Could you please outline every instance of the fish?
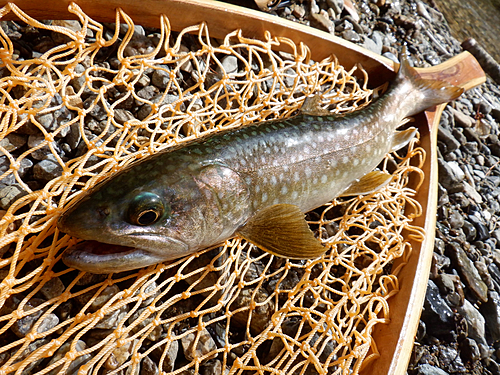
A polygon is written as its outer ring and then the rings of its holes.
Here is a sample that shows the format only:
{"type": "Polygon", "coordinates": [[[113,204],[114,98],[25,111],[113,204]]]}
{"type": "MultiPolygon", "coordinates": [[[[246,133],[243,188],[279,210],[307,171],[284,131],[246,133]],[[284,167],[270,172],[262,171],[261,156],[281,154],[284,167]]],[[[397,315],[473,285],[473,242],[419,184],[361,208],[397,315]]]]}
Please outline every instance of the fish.
{"type": "Polygon", "coordinates": [[[391,180],[391,175],[375,169],[388,152],[403,148],[415,137],[416,129],[412,127],[397,131],[404,120],[430,107],[456,99],[462,94],[463,89],[444,82],[420,78],[403,53],[399,70],[386,93],[361,110],[339,115],[320,108],[318,95],[306,99],[298,114],[288,118],[259,122],[201,137],[180,147],[173,147],[149,156],[125,168],[88,190],[62,213],[57,222],[60,231],[84,241],[66,249],[61,260],[69,267],[92,273],[111,273],[131,270],[173,260],[222,243],[229,238],[239,237],[274,255],[291,259],[309,259],[321,256],[327,250],[308,227],[304,214],[340,196],[367,194],[378,190],[391,180]]]}

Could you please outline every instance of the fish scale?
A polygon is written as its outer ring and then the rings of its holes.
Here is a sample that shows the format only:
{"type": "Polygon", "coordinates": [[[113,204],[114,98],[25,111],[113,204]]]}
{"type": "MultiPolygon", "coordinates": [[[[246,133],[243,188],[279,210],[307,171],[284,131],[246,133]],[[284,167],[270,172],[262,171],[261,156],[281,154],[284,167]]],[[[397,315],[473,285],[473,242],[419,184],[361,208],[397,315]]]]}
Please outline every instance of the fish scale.
{"type": "Polygon", "coordinates": [[[308,98],[299,114],[288,119],[267,121],[209,135],[185,145],[171,148],[133,164],[91,189],[67,209],[59,219],[58,226],[61,231],[87,241],[66,250],[62,259],[67,265],[87,272],[104,273],[129,270],[177,258],[220,243],[234,236],[238,236],[273,254],[289,258],[304,259],[319,256],[326,250],[313,235],[304,219],[304,213],[342,195],[357,195],[373,192],[390,181],[391,175],[373,170],[389,151],[400,149],[413,138],[416,130],[412,128],[398,132],[397,128],[406,117],[414,115],[433,105],[456,99],[464,90],[446,83],[420,79],[404,58],[399,73],[387,93],[366,108],[344,115],[334,115],[320,108],[318,97],[308,98]]]}

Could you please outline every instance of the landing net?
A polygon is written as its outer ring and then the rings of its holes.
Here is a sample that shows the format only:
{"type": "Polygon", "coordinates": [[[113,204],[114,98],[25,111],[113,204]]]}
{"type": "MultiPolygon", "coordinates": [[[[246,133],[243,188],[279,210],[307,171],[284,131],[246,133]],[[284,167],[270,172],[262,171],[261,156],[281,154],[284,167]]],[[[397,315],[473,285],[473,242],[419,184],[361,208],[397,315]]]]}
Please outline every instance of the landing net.
{"type": "Polygon", "coordinates": [[[307,215],[312,229],[329,250],[318,260],[292,261],[274,257],[237,238],[227,241],[221,248],[205,250],[168,264],[161,264],[136,271],[106,275],[93,275],[66,268],[60,260],[64,250],[79,241],[57,231],[56,222],[63,209],[83,192],[135,160],[209,132],[216,132],[251,122],[286,117],[297,111],[308,94],[320,93],[325,107],[337,114],[359,109],[370,102],[373,92],[354,78],[355,68],[348,72],[332,57],[319,62],[311,61],[308,47],[268,35],[266,41],[248,39],[236,31],[219,40],[211,39],[206,24],[196,25],[175,33],[170,30],[168,19],[161,16],[161,29],[135,33],[132,19],[119,10],[114,25],[96,23],[73,4],[68,8],[80,21],[37,22],[13,5],[1,9],[1,16],[13,11],[23,22],[2,22],[0,33],[0,117],[0,374],[195,374],[354,374],[369,360],[377,356],[377,346],[370,336],[375,325],[386,323],[390,315],[387,300],[398,291],[398,280],[390,265],[397,258],[410,256],[409,237],[421,239],[424,233],[410,222],[422,212],[408,181],[422,181],[425,152],[413,141],[403,155],[390,154],[380,166],[394,175],[391,184],[376,193],[354,199],[333,201],[307,215]],[[285,44],[293,53],[273,52],[285,44]]]}

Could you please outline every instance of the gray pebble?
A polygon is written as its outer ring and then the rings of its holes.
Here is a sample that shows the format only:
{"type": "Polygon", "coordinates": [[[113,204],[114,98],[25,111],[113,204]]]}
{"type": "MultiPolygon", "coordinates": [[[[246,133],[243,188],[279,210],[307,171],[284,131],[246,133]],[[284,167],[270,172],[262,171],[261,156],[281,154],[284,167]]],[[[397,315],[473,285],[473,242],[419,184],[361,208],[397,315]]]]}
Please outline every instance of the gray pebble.
{"type": "Polygon", "coordinates": [[[479,300],[483,302],[487,302],[487,293],[488,289],[486,285],[482,280],[477,270],[471,260],[467,256],[463,249],[453,243],[450,246],[451,254],[454,259],[457,268],[462,277],[462,279],[465,283],[473,292],[479,300]]]}
{"type": "Polygon", "coordinates": [[[468,220],[473,224],[476,229],[477,234],[476,237],[477,240],[482,241],[486,240],[489,236],[489,231],[487,227],[481,219],[474,215],[468,215],[468,220]]]}
{"type": "MultiPolygon", "coordinates": [[[[356,43],[361,41],[361,39],[360,35],[353,30],[349,30],[348,28],[348,30],[344,30],[341,35],[344,39],[351,42],[356,43]]],[[[370,40],[368,37],[367,40],[370,40]]]]}
{"type": "Polygon", "coordinates": [[[418,375],[449,375],[447,372],[437,367],[427,364],[422,364],[418,366],[418,375]]]}
{"type": "Polygon", "coordinates": [[[334,34],[335,30],[335,24],[328,18],[330,17],[325,16],[322,14],[314,13],[310,13],[309,18],[311,22],[311,25],[321,30],[334,34]]]}
{"type": "MultiPolygon", "coordinates": [[[[85,354],[75,358],[75,360],[71,362],[65,374],[70,375],[76,375],[80,367],[91,359],[91,354],[85,354]]],[[[66,342],[57,350],[50,360],[47,366],[49,366],[57,362],[66,356],[70,349],[72,342],[66,342]]],[[[80,352],[88,348],[84,341],[78,340],[75,345],[76,352],[80,352]]],[[[57,367],[48,373],[48,375],[58,375],[60,371],[58,370],[62,367],[57,367]]]]}
{"type": "Polygon", "coordinates": [[[59,296],[64,292],[65,288],[64,284],[62,282],[59,277],[54,277],[45,283],[41,289],[40,288],[40,293],[48,300],[50,300],[59,296]]]}
{"type": "Polygon", "coordinates": [[[458,211],[453,211],[449,218],[449,222],[451,227],[454,228],[461,228],[464,224],[464,218],[462,214],[458,211]]]}
{"type": "Polygon", "coordinates": [[[488,301],[480,305],[480,310],[485,320],[486,324],[486,329],[491,337],[493,341],[500,341],[500,297],[497,291],[488,291],[488,301]]]}
{"type": "Polygon", "coordinates": [[[170,68],[166,65],[159,65],[157,69],[154,70],[151,81],[152,84],[161,90],[163,90],[167,88],[168,84],[170,81],[170,68]]]}
{"type": "Polygon", "coordinates": [[[472,126],[473,122],[472,118],[471,118],[463,113],[451,107],[448,109],[452,112],[456,125],[461,127],[464,128],[469,128],[472,126]]]}
{"type": "MultiPolygon", "coordinates": [[[[159,369],[155,362],[150,359],[149,356],[145,356],[147,357],[144,357],[141,363],[141,370],[140,374],[143,375],[158,375],[159,373],[159,369]]],[[[168,369],[163,368],[163,371],[170,371],[173,369],[168,369]]]]}
{"type": "Polygon", "coordinates": [[[43,320],[39,325],[37,331],[38,333],[42,333],[47,331],[55,327],[59,324],[59,317],[52,313],[48,313],[43,320]]]}
{"type": "Polygon", "coordinates": [[[425,318],[441,327],[446,330],[448,329],[453,320],[453,313],[450,308],[443,299],[440,294],[438,288],[435,283],[431,279],[428,282],[424,305],[424,310],[422,313],[425,318]]]}
{"type": "Polygon", "coordinates": [[[228,55],[221,59],[221,62],[223,70],[219,68],[218,68],[217,72],[222,76],[224,71],[227,74],[231,74],[237,72],[238,68],[238,60],[236,56],[232,55],[228,55]]]}
{"type": "Polygon", "coordinates": [[[439,183],[450,193],[458,192],[463,190],[463,174],[461,175],[457,168],[452,165],[453,162],[447,162],[441,159],[438,159],[439,179],[439,183]]]}
{"type": "MultiPolygon", "coordinates": [[[[44,313],[44,309],[34,311],[34,312],[15,321],[15,323],[10,327],[13,333],[20,338],[24,337],[31,332],[32,328],[42,315],[44,313]]],[[[33,298],[24,305],[24,311],[28,312],[33,309],[45,302],[44,300],[37,298],[33,298]]]]}
{"type": "Polygon", "coordinates": [[[35,178],[42,181],[49,181],[55,178],[60,176],[62,173],[62,167],[58,163],[53,161],[49,159],[45,159],[37,163],[33,168],[33,173],[35,178]]]}
{"type": "Polygon", "coordinates": [[[194,360],[195,358],[199,358],[208,354],[216,350],[216,345],[209,332],[205,328],[199,332],[198,341],[195,341],[197,336],[195,333],[189,333],[181,338],[181,342],[183,350],[185,357],[189,360],[194,360]]]}
{"type": "Polygon", "coordinates": [[[0,184],[0,209],[7,210],[11,205],[15,201],[28,193],[18,184],[14,184],[7,186],[0,184]]]}
{"type": "Polygon", "coordinates": [[[451,152],[454,151],[459,148],[461,144],[460,143],[449,130],[443,127],[439,127],[438,132],[438,140],[442,142],[446,145],[447,151],[447,152],[451,152]]]}
{"type": "Polygon", "coordinates": [[[458,306],[458,311],[466,320],[468,324],[468,332],[469,336],[475,340],[480,344],[487,344],[485,337],[485,319],[481,314],[468,300],[464,300],[463,306],[458,306]]]}
{"type": "Polygon", "coordinates": [[[5,138],[1,139],[0,140],[0,146],[4,148],[7,152],[12,152],[22,147],[26,144],[27,140],[27,136],[18,134],[12,133],[8,134],[5,138]]]}

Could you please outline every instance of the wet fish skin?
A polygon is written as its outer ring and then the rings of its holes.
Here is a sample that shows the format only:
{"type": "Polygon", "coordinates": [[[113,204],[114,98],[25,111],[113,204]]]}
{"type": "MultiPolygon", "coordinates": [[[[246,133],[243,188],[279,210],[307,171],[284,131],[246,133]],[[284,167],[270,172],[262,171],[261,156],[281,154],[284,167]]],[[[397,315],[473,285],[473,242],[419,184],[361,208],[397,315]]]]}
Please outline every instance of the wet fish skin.
{"type": "Polygon", "coordinates": [[[315,108],[311,101],[303,107],[302,113],[289,119],[263,122],[211,135],[174,150],[170,149],[144,159],[91,189],[83,198],[67,209],[58,222],[60,230],[78,238],[111,244],[105,252],[94,242],[83,243],[65,253],[63,260],[69,266],[82,270],[97,273],[129,270],[177,258],[217,244],[236,234],[274,254],[294,258],[308,258],[320,255],[325,250],[308,229],[303,213],[315,208],[342,194],[357,194],[372,191],[389,181],[390,177],[379,172],[371,172],[387,153],[406,145],[415,133],[412,129],[396,133],[398,126],[405,117],[412,116],[433,105],[456,99],[464,90],[444,83],[419,79],[404,59],[395,81],[386,94],[366,108],[343,116],[336,116],[315,108]]]}

